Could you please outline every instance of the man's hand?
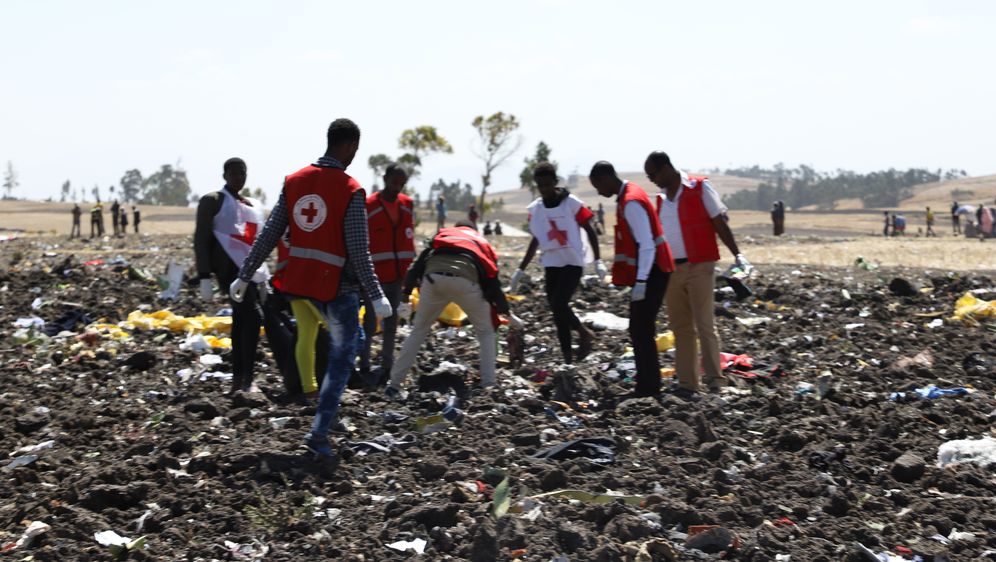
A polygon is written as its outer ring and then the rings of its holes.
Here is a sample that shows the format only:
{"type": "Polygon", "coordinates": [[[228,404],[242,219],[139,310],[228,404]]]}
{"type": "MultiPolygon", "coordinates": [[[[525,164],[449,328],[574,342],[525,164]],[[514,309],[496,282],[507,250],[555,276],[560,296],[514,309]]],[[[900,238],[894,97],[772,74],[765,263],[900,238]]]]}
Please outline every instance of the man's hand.
{"type": "Polygon", "coordinates": [[[735,264],[748,276],[752,274],[754,269],[753,265],[749,262],[743,253],[735,255],[735,264]]]}
{"type": "Polygon", "coordinates": [[[523,325],[522,320],[515,315],[511,313],[508,314],[509,326],[512,329],[519,330],[523,330],[523,325]]]}
{"type": "Polygon", "coordinates": [[[248,282],[238,278],[231,284],[229,293],[232,300],[240,304],[244,300],[245,293],[248,287],[248,282]]]}
{"type": "Polygon", "coordinates": [[[524,271],[521,269],[517,269],[512,275],[509,288],[509,292],[514,294],[517,292],[518,286],[524,276],[524,271]]]}
{"type": "Polygon", "coordinates": [[[597,259],[594,263],[595,271],[599,281],[600,282],[604,283],[606,278],[608,275],[608,270],[604,263],[602,259],[597,259]]]}
{"type": "Polygon", "coordinates": [[[374,312],[378,318],[390,318],[394,313],[393,307],[385,295],[381,297],[381,298],[373,303],[374,312]]]}
{"type": "Polygon", "coordinates": [[[637,281],[633,287],[631,293],[631,301],[634,302],[643,301],[646,297],[646,293],[647,287],[645,281],[637,281]]]}
{"type": "Polygon", "coordinates": [[[202,300],[207,301],[211,301],[213,298],[214,289],[212,280],[209,278],[202,278],[199,283],[199,293],[202,300]]]}

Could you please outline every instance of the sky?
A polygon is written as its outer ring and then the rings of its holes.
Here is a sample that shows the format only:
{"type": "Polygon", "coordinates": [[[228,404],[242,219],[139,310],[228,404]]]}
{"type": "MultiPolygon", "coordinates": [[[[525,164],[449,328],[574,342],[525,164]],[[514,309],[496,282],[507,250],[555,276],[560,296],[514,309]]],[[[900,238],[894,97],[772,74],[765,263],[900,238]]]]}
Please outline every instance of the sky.
{"type": "Polygon", "coordinates": [[[274,202],[285,177],[323,154],[327,125],[337,117],[351,117],[362,129],[361,147],[349,171],[366,186],[374,179],[366,163],[371,154],[401,155],[396,143],[403,129],[432,124],[453,146],[454,154],[429,156],[413,186],[424,193],[436,179],[470,182],[478,192],[483,166],[474,153],[473,117],[503,110],[521,121],[521,148],[496,174],[492,190],[517,187],[523,161],[541,140],[551,146],[561,174],[587,173],[594,162],[605,158],[622,170],[639,170],[648,152],[665,149],[678,165],[694,170],[744,165],[809,164],[817,169],[958,168],[977,176],[996,173],[996,71],[996,3],[986,0],[951,2],[904,0],[813,2],[783,1],[712,1],[708,2],[539,0],[527,1],[321,2],[200,1],[144,2],[12,1],[0,2],[0,166],[12,161],[21,182],[14,196],[38,199],[58,195],[63,182],[106,190],[134,167],[147,176],[163,164],[178,164],[187,171],[195,195],[220,189],[222,162],[235,155],[248,161],[249,185],[263,187],[274,202]]]}

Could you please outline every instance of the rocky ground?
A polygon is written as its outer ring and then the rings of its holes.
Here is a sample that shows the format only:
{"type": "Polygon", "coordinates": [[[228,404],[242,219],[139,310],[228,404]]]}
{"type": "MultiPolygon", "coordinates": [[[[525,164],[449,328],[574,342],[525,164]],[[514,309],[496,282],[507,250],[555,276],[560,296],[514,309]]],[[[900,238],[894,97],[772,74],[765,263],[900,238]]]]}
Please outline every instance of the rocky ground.
{"type": "MultiPolygon", "coordinates": [[[[205,367],[198,351],[180,349],[186,335],[166,330],[86,333],[85,322],[50,340],[14,326],[16,319],[37,316],[49,323],[77,310],[114,324],[141,307],[188,316],[218,311],[223,300],[206,309],[190,284],[171,305],[156,302],[158,287],[140,273],[162,274],[170,258],[189,258],[189,240],[177,236],[142,241],[67,244],[49,239],[20,239],[0,244],[0,449],[11,456],[0,464],[0,548],[17,560],[131,559],[166,560],[557,560],[882,560],[875,555],[942,560],[996,559],[996,475],[992,466],[967,462],[938,467],[938,449],[946,441],[992,437],[996,414],[996,332],[949,320],[956,300],[968,290],[985,299],[996,299],[996,282],[986,274],[920,270],[765,266],[751,282],[757,297],[738,302],[723,290],[717,293],[718,324],[724,351],[752,356],[754,376],[730,372],[730,388],[695,401],[620,398],[632,385],[624,331],[600,330],[593,355],[576,367],[561,367],[552,323],[539,290],[527,289],[513,310],[527,322],[526,365],[501,370],[500,390],[464,399],[462,424],[442,423],[420,432],[417,419],[438,413],[458,376],[449,373],[410,379],[411,396],[399,404],[360,389],[346,391],[342,415],[351,432],[340,437],[343,456],[338,463],[315,463],[299,447],[315,408],[286,400],[270,352],[259,351],[259,392],[228,397],[226,381],[195,376],[201,371],[228,371],[228,360],[205,367]],[[603,437],[587,456],[566,452],[560,460],[533,456],[560,442],[603,437]],[[140,542],[115,549],[99,544],[94,535],[107,530],[140,542]],[[967,388],[968,394],[919,399],[915,388],[967,388]],[[425,553],[398,550],[422,539],[425,553]],[[32,523],[38,536],[16,544],[32,523]],[[176,374],[186,368],[194,374],[186,382],[176,374]],[[564,497],[544,493],[575,489],[564,497]]],[[[443,361],[474,370],[477,352],[471,331],[439,329],[419,356],[420,372],[436,372],[443,361]]],[[[595,286],[578,291],[577,311],[626,314],[626,292],[595,286]]]]}

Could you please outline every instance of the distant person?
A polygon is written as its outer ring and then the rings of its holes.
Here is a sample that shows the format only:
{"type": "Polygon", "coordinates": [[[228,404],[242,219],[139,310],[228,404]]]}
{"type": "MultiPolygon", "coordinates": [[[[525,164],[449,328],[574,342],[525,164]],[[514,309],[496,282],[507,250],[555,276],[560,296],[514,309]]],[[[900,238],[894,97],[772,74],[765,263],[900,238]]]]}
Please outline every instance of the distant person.
{"type": "Polygon", "coordinates": [[[926,236],[928,237],[932,236],[936,237],[936,234],[933,229],[935,218],[934,214],[930,207],[926,207],[926,236]]]}
{"type": "Polygon", "coordinates": [[[137,207],[137,206],[132,205],[133,222],[133,226],[135,234],[139,233],[139,225],[141,221],[141,211],[137,207]]]}
{"type": "Polygon", "coordinates": [[[479,217],[479,213],[478,212],[475,205],[471,204],[469,208],[468,213],[468,218],[470,222],[474,224],[476,229],[477,222],[479,217]]]}
{"type": "Polygon", "coordinates": [[[980,232],[980,240],[993,236],[994,218],[989,209],[984,206],[984,203],[980,203],[976,212],[977,222],[980,232]]]}
{"type": "Polygon", "coordinates": [[[118,236],[121,232],[120,219],[120,205],[115,198],[110,208],[112,225],[114,236],[118,236]]]}
{"type": "Polygon", "coordinates": [[[119,212],[120,231],[119,236],[125,236],[127,232],[128,220],[128,216],[127,209],[121,208],[119,212]]]}
{"type": "Polygon", "coordinates": [[[888,211],[884,211],[883,214],[884,218],[883,235],[885,237],[889,237],[890,235],[891,219],[890,215],[888,211]]]}
{"type": "Polygon", "coordinates": [[[73,220],[71,230],[70,239],[81,237],[81,226],[80,221],[82,212],[79,204],[75,204],[71,211],[73,220]]]}
{"type": "Polygon", "coordinates": [[[893,217],[893,232],[894,236],[905,236],[906,223],[906,219],[904,215],[900,213],[896,213],[893,217]]]}
{"type": "Polygon", "coordinates": [[[437,200],[436,204],[437,224],[437,231],[445,227],[445,224],[447,216],[447,210],[444,196],[440,195],[437,200]]]}
{"type": "Polygon", "coordinates": [[[103,229],[102,206],[98,200],[91,209],[91,239],[103,235],[103,229]]]}
{"type": "Polygon", "coordinates": [[[952,222],[953,234],[957,235],[962,233],[961,223],[960,218],[960,214],[956,211],[958,211],[959,205],[957,201],[954,201],[951,208],[951,218],[952,222]]]}
{"type": "Polygon", "coordinates": [[[488,236],[492,235],[493,231],[490,221],[487,221],[485,225],[483,231],[484,236],[488,236]]]}
{"type": "Polygon", "coordinates": [[[503,231],[502,226],[500,220],[496,220],[495,222],[494,229],[494,235],[499,236],[503,235],[503,231]]]}
{"type": "Polygon", "coordinates": [[[772,207],[771,215],[773,226],[773,236],[781,236],[784,232],[784,222],[785,218],[784,203],[781,201],[776,201],[772,207]]]}
{"type": "Polygon", "coordinates": [[[605,213],[603,204],[600,202],[598,205],[598,209],[596,213],[599,229],[598,234],[602,234],[605,230],[605,213]]]}

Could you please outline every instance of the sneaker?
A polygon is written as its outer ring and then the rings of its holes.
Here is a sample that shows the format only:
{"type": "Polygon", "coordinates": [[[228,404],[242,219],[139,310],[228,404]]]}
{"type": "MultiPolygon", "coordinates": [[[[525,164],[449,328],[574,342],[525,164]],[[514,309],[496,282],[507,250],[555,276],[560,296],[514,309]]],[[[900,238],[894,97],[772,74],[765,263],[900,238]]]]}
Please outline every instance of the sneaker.
{"type": "Polygon", "coordinates": [[[330,459],[335,457],[335,453],[331,444],[327,437],[312,436],[309,434],[305,439],[304,445],[308,452],[314,455],[316,460],[325,459],[330,459]]]}
{"type": "Polygon", "coordinates": [[[390,401],[397,401],[401,400],[402,396],[401,391],[399,388],[392,386],[386,386],[384,393],[385,398],[390,401]]]}
{"type": "Polygon", "coordinates": [[[695,402],[700,401],[701,397],[699,393],[695,391],[680,387],[678,387],[670,392],[670,394],[682,400],[689,402],[695,402]]]}

